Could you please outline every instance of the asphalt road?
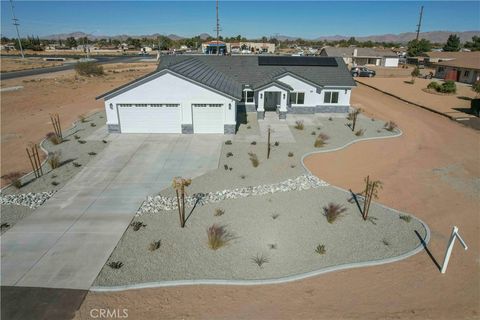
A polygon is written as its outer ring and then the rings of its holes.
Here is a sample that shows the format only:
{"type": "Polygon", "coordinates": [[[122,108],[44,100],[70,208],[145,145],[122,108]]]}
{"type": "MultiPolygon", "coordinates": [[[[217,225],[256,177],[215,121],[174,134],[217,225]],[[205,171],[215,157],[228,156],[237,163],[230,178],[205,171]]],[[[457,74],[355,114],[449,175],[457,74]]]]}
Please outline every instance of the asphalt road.
{"type": "MultiPolygon", "coordinates": [[[[39,68],[35,69],[25,70],[3,73],[0,74],[0,80],[5,80],[17,78],[42,74],[62,71],[74,69],[76,63],[69,63],[64,65],[60,66],[44,68],[39,68]]],[[[101,64],[117,63],[122,62],[133,62],[138,61],[146,57],[128,56],[118,56],[116,57],[98,56],[93,57],[101,64]]]]}

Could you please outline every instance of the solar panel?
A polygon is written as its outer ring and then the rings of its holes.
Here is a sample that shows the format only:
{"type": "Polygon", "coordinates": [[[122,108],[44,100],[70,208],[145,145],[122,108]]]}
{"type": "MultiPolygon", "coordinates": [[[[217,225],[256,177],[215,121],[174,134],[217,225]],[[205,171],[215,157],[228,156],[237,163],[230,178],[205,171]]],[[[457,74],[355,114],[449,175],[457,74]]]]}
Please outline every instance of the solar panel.
{"type": "Polygon", "coordinates": [[[334,57],[307,57],[285,56],[258,56],[258,65],[262,65],[267,66],[267,65],[274,66],[322,66],[337,67],[338,65],[334,57]]]}

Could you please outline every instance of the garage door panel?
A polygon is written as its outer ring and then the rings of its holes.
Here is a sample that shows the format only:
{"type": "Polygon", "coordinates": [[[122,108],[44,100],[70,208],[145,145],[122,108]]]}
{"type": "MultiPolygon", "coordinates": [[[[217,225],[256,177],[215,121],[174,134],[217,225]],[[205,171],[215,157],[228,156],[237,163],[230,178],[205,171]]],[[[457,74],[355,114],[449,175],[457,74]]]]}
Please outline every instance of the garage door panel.
{"type": "Polygon", "coordinates": [[[152,106],[148,105],[146,106],[138,107],[134,106],[130,107],[119,106],[118,110],[119,112],[120,125],[122,133],[181,133],[181,109],[179,105],[173,106],[162,106],[156,105],[152,106]]]}
{"type": "Polygon", "coordinates": [[[224,133],[224,104],[192,104],[193,122],[194,133],[224,133]]]}

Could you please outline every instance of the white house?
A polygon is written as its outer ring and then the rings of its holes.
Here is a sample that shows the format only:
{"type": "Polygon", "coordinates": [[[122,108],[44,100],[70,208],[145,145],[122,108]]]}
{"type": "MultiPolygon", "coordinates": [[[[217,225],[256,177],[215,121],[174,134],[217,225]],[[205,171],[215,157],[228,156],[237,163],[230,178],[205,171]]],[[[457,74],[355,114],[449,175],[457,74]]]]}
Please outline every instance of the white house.
{"type": "Polygon", "coordinates": [[[387,67],[398,67],[399,59],[398,55],[390,49],[362,48],[350,47],[326,47],[321,50],[320,54],[321,56],[338,57],[342,57],[345,63],[351,65],[361,66],[366,65],[371,65],[387,67]]]}
{"type": "Polygon", "coordinates": [[[341,58],[266,56],[192,56],[182,55],[180,56],[162,56],[158,69],[152,73],[97,97],[104,99],[107,116],[107,124],[110,132],[136,133],[235,133],[237,122],[237,114],[243,112],[256,112],[259,119],[264,117],[265,112],[276,112],[280,119],[285,119],[289,113],[345,113],[349,111],[351,90],[355,83],[341,58]]]}

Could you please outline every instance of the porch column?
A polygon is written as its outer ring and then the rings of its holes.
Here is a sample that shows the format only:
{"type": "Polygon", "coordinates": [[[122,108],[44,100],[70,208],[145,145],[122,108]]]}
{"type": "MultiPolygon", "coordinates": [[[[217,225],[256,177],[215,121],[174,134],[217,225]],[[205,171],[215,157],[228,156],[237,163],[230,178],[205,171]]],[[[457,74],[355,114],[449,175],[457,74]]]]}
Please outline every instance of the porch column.
{"type": "Polygon", "coordinates": [[[288,93],[285,91],[281,91],[280,102],[279,115],[279,119],[286,119],[287,111],[287,103],[288,93]]]}
{"type": "Polygon", "coordinates": [[[258,103],[257,110],[257,119],[264,119],[264,112],[265,114],[264,105],[264,95],[265,91],[260,91],[258,95],[258,100],[257,98],[258,103]]]}

